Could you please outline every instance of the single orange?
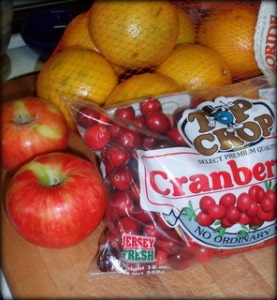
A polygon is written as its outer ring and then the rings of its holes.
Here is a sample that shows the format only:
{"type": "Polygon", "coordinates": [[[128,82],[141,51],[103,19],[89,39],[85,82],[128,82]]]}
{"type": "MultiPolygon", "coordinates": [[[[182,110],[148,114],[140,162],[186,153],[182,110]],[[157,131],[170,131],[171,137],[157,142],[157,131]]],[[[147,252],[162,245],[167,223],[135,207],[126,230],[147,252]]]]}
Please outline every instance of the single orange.
{"type": "Polygon", "coordinates": [[[65,97],[69,99],[82,99],[94,102],[100,105],[104,103],[106,99],[118,82],[118,78],[114,70],[104,57],[95,51],[79,47],[70,47],[54,56],[45,63],[40,70],[36,85],[37,91],[37,95],[41,97],[49,100],[56,104],[62,111],[70,127],[75,129],[75,124],[65,103],[64,102],[62,97],[65,97]]]}
{"type": "Polygon", "coordinates": [[[180,7],[176,7],[179,23],[179,31],[177,39],[176,44],[180,44],[188,42],[194,43],[196,40],[196,31],[192,20],[185,10],[181,9],[180,7]]]}
{"type": "Polygon", "coordinates": [[[148,68],[159,65],[169,54],[172,50],[176,42],[179,30],[178,19],[177,13],[175,7],[168,1],[104,1],[100,0],[94,2],[89,12],[89,30],[93,41],[104,57],[113,64],[126,68],[133,69],[148,68]]]}
{"type": "Polygon", "coordinates": [[[258,10],[256,6],[239,3],[234,3],[232,6],[231,2],[229,5],[223,6],[223,9],[215,8],[205,17],[200,22],[197,37],[197,42],[203,44],[212,48],[219,52],[226,60],[230,68],[234,80],[242,80],[250,77],[259,75],[261,72],[255,59],[254,48],[254,36],[258,10]]]}
{"type": "Polygon", "coordinates": [[[131,101],[151,96],[157,96],[159,95],[179,92],[183,89],[173,80],[165,75],[158,73],[145,73],[138,75],[134,75],[116,86],[110,94],[105,102],[105,106],[113,105],[113,104],[131,101]]]}
{"type": "Polygon", "coordinates": [[[72,19],[70,23],[66,26],[65,30],[59,43],[59,50],[61,50],[65,49],[69,47],[78,46],[94,50],[98,52],[100,51],[97,48],[94,44],[90,36],[88,28],[88,12],[85,12],[78,15],[72,19]]]}
{"type": "Polygon", "coordinates": [[[224,58],[215,50],[206,46],[197,44],[186,43],[184,44],[177,45],[166,60],[156,68],[156,71],[165,75],[166,75],[174,80],[185,90],[199,89],[224,85],[232,83],[230,69],[229,68],[224,58]]]}

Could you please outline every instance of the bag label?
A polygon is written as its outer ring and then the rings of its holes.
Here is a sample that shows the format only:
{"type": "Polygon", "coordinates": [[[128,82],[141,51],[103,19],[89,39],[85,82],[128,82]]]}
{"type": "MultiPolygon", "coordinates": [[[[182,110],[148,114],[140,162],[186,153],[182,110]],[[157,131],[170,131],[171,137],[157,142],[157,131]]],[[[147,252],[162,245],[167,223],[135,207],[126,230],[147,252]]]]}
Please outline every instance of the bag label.
{"type": "Polygon", "coordinates": [[[254,38],[254,48],[256,60],[258,65],[260,69],[264,75],[271,76],[275,74],[276,66],[276,54],[277,32],[277,24],[276,7],[277,9],[276,1],[261,1],[254,38]]]}
{"type": "Polygon", "coordinates": [[[276,137],[275,118],[273,106],[268,101],[244,99],[236,97],[232,98],[219,97],[213,102],[202,103],[198,108],[185,110],[179,122],[179,129],[191,147],[190,148],[180,147],[147,151],[138,151],[139,175],[141,196],[140,205],[144,210],[159,212],[163,217],[168,226],[175,227],[179,234],[186,233],[202,245],[217,248],[235,248],[247,246],[272,238],[276,233],[275,221],[276,215],[276,197],[273,189],[276,184],[276,137]],[[267,203],[266,211],[262,210],[266,205],[261,202],[267,203]]]}

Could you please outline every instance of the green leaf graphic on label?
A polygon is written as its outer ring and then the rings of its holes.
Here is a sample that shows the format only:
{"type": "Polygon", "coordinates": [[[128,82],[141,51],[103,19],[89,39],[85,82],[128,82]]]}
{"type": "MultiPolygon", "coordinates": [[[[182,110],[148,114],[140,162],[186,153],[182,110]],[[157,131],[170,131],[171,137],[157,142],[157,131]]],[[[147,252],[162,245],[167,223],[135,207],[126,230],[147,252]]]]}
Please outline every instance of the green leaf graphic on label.
{"type": "Polygon", "coordinates": [[[196,219],[196,214],[194,209],[193,208],[191,201],[188,201],[188,207],[183,208],[182,215],[187,217],[189,221],[193,221],[192,220],[196,221],[197,217],[196,219]]]}
{"type": "Polygon", "coordinates": [[[225,234],[225,230],[227,230],[223,227],[220,226],[218,227],[213,231],[216,232],[219,234],[217,235],[221,237],[225,234]]]}

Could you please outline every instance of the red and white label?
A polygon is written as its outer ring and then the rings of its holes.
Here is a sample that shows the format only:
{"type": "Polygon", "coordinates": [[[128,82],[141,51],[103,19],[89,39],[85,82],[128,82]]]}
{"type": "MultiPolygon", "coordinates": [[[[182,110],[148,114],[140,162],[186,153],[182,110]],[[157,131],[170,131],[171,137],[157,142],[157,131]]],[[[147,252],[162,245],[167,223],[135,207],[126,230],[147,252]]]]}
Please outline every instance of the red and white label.
{"type": "MultiPolygon", "coordinates": [[[[159,212],[169,226],[178,228],[188,234],[199,243],[210,247],[221,248],[232,248],[249,246],[271,238],[275,235],[275,216],[268,208],[268,214],[263,215],[258,209],[263,199],[259,199],[255,209],[244,211],[238,203],[238,199],[246,194],[251,195],[253,189],[258,186],[263,192],[263,198],[273,196],[266,190],[276,187],[276,141],[275,118],[273,114],[273,107],[267,102],[234,98],[220,99],[211,104],[210,111],[202,111],[203,116],[198,119],[199,125],[195,123],[196,117],[195,112],[200,114],[202,110],[186,110],[181,121],[183,133],[192,144],[191,148],[180,147],[147,151],[138,151],[140,189],[141,193],[140,204],[144,210],[159,212]],[[235,196],[234,212],[225,207],[221,217],[213,216],[210,224],[202,225],[200,203],[205,198],[212,198],[215,204],[219,205],[224,197],[231,194],[235,196]],[[201,135],[209,137],[205,147],[209,150],[211,141],[215,141],[217,151],[202,153],[193,148],[195,141],[201,135]],[[217,118],[209,119],[214,108],[218,109],[221,104],[224,108],[223,112],[229,112],[231,107],[237,116],[224,114],[217,118]],[[253,128],[256,128],[255,139],[246,142],[242,137],[253,136],[253,128]],[[241,147],[230,147],[231,140],[237,142],[242,140],[241,147]],[[228,139],[228,149],[222,149],[223,138],[228,139]],[[210,128],[203,125],[206,121],[204,117],[210,120],[210,128]],[[232,120],[232,124],[231,129],[227,120],[232,120]],[[227,214],[229,224],[225,225],[227,214]],[[229,109],[225,110],[227,102],[229,109]],[[216,131],[222,134],[216,135],[216,131]]],[[[255,200],[249,196],[249,201],[255,200]]],[[[273,206],[275,211],[276,202],[273,206]]]]}
{"type": "Polygon", "coordinates": [[[254,38],[254,47],[256,60],[259,67],[263,74],[270,77],[275,75],[276,69],[276,55],[277,33],[277,21],[276,10],[277,8],[276,1],[271,0],[269,1],[261,1],[254,38]]]}

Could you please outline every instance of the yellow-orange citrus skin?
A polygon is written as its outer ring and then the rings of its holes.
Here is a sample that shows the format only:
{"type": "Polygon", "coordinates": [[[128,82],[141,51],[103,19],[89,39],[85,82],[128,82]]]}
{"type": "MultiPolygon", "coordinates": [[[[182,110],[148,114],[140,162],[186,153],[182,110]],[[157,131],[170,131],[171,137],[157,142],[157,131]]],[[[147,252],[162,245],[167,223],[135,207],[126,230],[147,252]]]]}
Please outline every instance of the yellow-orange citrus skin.
{"type": "Polygon", "coordinates": [[[45,63],[42,67],[39,74],[36,87],[38,96],[51,101],[59,107],[63,113],[70,127],[71,128],[75,129],[76,127],[67,107],[62,98],[63,96],[69,99],[82,99],[94,102],[100,105],[104,103],[109,94],[118,83],[118,79],[113,68],[112,67],[103,56],[92,50],[78,47],[70,47],[54,56],[45,63]]]}
{"type": "Polygon", "coordinates": [[[234,80],[242,80],[250,77],[259,75],[261,73],[255,60],[254,47],[254,36],[257,17],[257,7],[244,4],[235,3],[237,4],[227,6],[223,9],[212,12],[200,21],[200,23],[197,35],[197,42],[208,46],[218,51],[225,59],[228,63],[234,80]]]}
{"type": "Polygon", "coordinates": [[[102,54],[112,63],[119,66],[132,69],[147,68],[160,64],[169,54],[175,45],[179,31],[178,18],[175,7],[168,1],[104,1],[100,0],[94,2],[90,8],[89,19],[89,30],[93,41],[102,54]]]}
{"type": "Polygon", "coordinates": [[[70,23],[66,26],[65,30],[59,43],[59,47],[61,51],[69,47],[78,46],[94,50],[98,52],[100,51],[97,48],[94,44],[90,36],[88,28],[88,12],[85,12],[78,15],[72,19],[70,23]]]}
{"type": "Polygon", "coordinates": [[[195,43],[196,39],[196,31],[193,23],[188,14],[182,9],[178,7],[176,7],[179,23],[179,33],[177,39],[176,44],[181,44],[189,42],[191,43],[195,43]]]}
{"type": "Polygon", "coordinates": [[[229,68],[224,58],[217,52],[215,50],[203,45],[187,43],[185,44],[177,45],[166,60],[156,68],[156,71],[172,78],[185,90],[199,89],[224,85],[231,84],[232,80],[229,68]]]}
{"type": "Polygon", "coordinates": [[[151,96],[155,96],[172,93],[179,92],[183,89],[172,79],[162,74],[156,73],[145,73],[138,75],[134,75],[128,79],[127,79],[115,87],[115,88],[110,94],[105,103],[105,106],[126,102],[134,100],[151,96]]]}

